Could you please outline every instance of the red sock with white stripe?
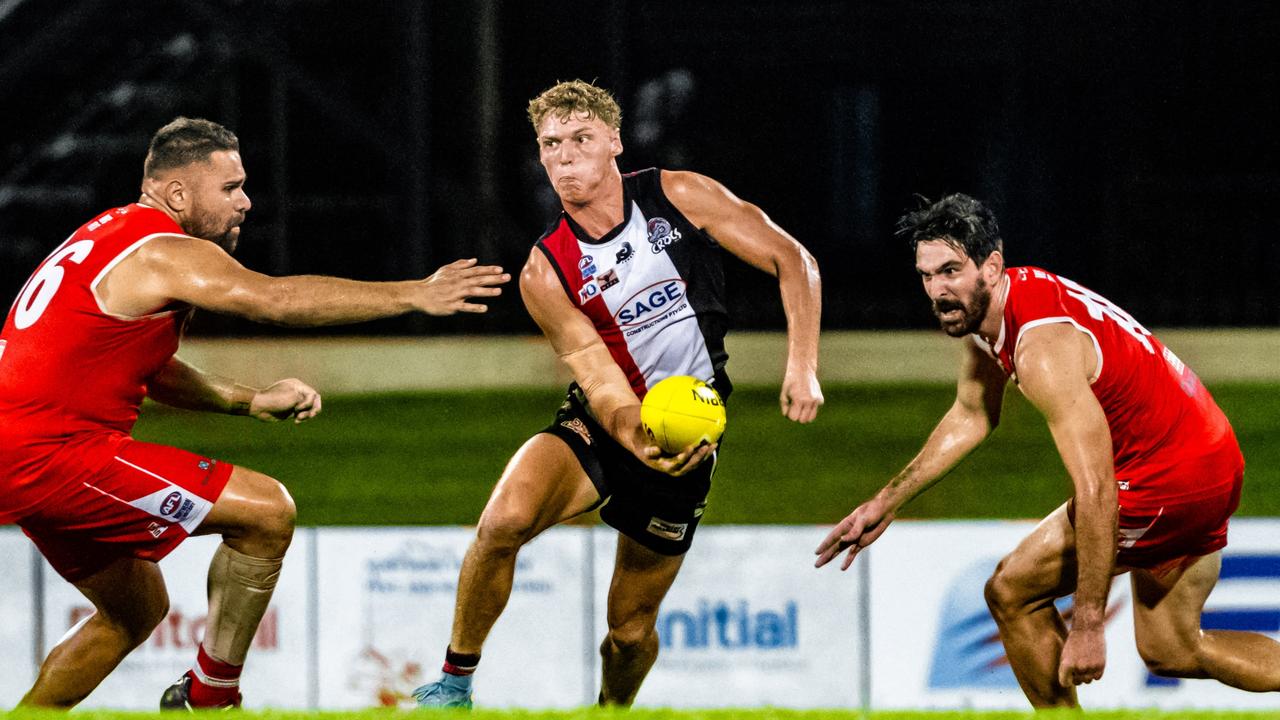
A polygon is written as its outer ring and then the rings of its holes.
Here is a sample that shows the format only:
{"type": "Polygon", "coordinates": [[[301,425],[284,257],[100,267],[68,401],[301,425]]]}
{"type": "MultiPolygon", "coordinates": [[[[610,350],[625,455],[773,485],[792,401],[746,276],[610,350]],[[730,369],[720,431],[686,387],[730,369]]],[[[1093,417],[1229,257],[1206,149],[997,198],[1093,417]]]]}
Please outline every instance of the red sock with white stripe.
{"type": "Polygon", "coordinates": [[[202,644],[199,648],[196,662],[191,671],[192,679],[189,700],[193,707],[215,707],[238,703],[239,693],[239,680],[243,666],[223,662],[209,656],[202,644]]]}

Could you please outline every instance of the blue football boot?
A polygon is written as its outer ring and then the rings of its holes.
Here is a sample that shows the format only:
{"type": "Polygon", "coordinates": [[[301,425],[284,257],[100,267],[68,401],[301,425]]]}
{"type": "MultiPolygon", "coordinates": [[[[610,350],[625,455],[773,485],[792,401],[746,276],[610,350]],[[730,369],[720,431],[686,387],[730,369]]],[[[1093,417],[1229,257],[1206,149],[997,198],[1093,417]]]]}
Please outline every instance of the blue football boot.
{"type": "Polygon", "coordinates": [[[417,688],[413,693],[419,707],[424,708],[460,708],[469,709],[473,707],[472,696],[472,676],[458,676],[447,673],[443,673],[440,680],[417,688]]]}

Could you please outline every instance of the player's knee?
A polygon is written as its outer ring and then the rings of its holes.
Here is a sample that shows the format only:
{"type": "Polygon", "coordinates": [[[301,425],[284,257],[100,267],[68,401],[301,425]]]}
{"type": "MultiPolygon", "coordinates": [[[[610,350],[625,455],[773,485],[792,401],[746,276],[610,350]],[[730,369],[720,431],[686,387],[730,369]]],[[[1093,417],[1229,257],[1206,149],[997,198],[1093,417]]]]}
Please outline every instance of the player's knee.
{"type": "Polygon", "coordinates": [[[624,652],[636,650],[657,644],[656,620],[652,615],[646,614],[633,616],[611,624],[606,642],[610,642],[618,649],[624,652]]]}
{"type": "Polygon", "coordinates": [[[1205,677],[1201,655],[1201,643],[1190,637],[1181,637],[1164,628],[1157,632],[1144,632],[1145,628],[1138,626],[1136,634],[1136,645],[1138,652],[1146,667],[1151,673],[1158,676],[1176,678],[1192,678],[1205,677]]]}
{"type": "Polygon", "coordinates": [[[1175,678],[1194,678],[1203,676],[1199,662],[1194,651],[1188,649],[1172,648],[1163,644],[1145,644],[1139,643],[1138,648],[1139,654],[1149,672],[1157,676],[1175,678]]]}
{"type": "Polygon", "coordinates": [[[515,553],[533,537],[533,521],[516,514],[486,512],[482,517],[477,528],[476,545],[479,550],[487,554],[505,555],[515,553]]]}
{"type": "Polygon", "coordinates": [[[127,612],[109,614],[99,610],[99,619],[115,627],[117,632],[127,640],[130,648],[137,647],[147,640],[168,614],[170,603],[166,592],[147,598],[142,602],[132,604],[127,612]]]}
{"type": "Polygon", "coordinates": [[[261,499],[259,511],[254,514],[254,532],[255,538],[263,553],[272,556],[279,556],[284,554],[291,542],[296,523],[296,505],[286,488],[279,481],[272,480],[269,488],[261,499]]]}
{"type": "Polygon", "coordinates": [[[998,619],[1002,612],[1006,595],[1004,587],[1004,582],[1000,575],[1000,566],[998,566],[996,572],[989,577],[984,586],[984,598],[989,609],[993,616],[998,619]]]}
{"type": "Polygon", "coordinates": [[[997,621],[1014,613],[1021,603],[1021,593],[1017,583],[1012,577],[1008,570],[1006,560],[1001,560],[992,575],[987,581],[984,587],[984,597],[991,613],[997,621]]]}

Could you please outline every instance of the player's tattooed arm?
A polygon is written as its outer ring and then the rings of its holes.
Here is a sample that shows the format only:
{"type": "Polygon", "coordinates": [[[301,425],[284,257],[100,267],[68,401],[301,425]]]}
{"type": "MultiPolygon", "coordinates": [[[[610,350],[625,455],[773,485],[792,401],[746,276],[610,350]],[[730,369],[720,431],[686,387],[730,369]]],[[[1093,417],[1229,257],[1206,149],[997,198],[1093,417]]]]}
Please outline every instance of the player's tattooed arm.
{"type": "Polygon", "coordinates": [[[788,329],[788,356],[780,397],[781,411],[791,420],[804,423],[814,420],[824,400],[817,375],[821,306],[821,278],[816,260],[796,239],[775,223],[758,207],[737,197],[720,183],[706,176],[686,171],[662,171],[663,192],[689,220],[709,234],[727,251],[743,261],[777,278],[788,329]]]}

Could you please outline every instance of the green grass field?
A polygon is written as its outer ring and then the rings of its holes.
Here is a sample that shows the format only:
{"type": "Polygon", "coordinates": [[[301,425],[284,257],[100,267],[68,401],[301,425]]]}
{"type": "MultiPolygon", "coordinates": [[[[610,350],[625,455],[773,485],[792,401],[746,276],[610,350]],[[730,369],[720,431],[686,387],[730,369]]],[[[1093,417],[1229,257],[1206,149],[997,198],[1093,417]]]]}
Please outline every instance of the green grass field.
{"type": "MultiPolygon", "coordinates": [[[[242,713],[243,717],[265,720],[385,720],[389,718],[467,718],[471,720],[625,720],[1023,720],[1031,718],[1038,720],[1062,720],[1086,717],[1094,720],[1258,720],[1277,717],[1275,712],[1178,711],[1163,712],[1149,709],[1118,711],[1091,711],[1086,714],[1072,711],[1019,712],[971,711],[887,712],[861,713],[857,711],[817,710],[745,709],[685,711],[653,709],[638,709],[627,711],[588,708],[568,711],[497,711],[491,710],[418,712],[386,710],[370,710],[355,712],[289,712],[275,711],[242,713]]],[[[133,720],[157,714],[85,710],[75,712],[75,717],[97,720],[133,720]]],[[[20,711],[13,713],[14,717],[42,720],[67,717],[60,713],[20,711]]]]}
{"type": "MultiPolygon", "coordinates": [[[[265,472],[285,482],[297,501],[301,525],[473,524],[507,459],[528,436],[548,424],[562,396],[553,389],[327,397],[322,417],[299,426],[184,412],[148,404],[134,434],[141,439],[176,445],[265,472]]],[[[728,433],[705,521],[715,523],[834,523],[909,460],[953,399],[953,388],[939,385],[827,387],[827,404],[816,424],[800,427],[779,416],[775,390],[741,388],[730,400],[728,433]]],[[[1071,489],[1043,422],[1015,390],[1008,391],[1002,425],[955,473],[908,506],[903,518],[1030,518],[1044,515],[1067,497],[1071,489]]],[[[1249,467],[1239,515],[1280,516],[1280,385],[1237,385],[1212,388],[1239,435],[1249,467]]]]}

